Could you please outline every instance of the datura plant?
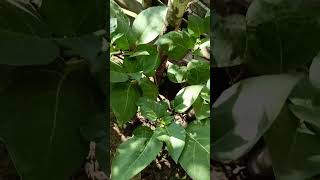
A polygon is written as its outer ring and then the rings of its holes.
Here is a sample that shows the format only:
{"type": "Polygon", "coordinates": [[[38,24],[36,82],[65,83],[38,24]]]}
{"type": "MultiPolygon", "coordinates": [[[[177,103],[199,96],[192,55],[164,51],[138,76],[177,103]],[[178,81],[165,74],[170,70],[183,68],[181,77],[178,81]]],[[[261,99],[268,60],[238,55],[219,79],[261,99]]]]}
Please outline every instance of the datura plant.
{"type": "Polygon", "coordinates": [[[115,180],[128,180],[138,174],[152,162],[162,152],[166,150],[175,163],[180,164],[189,176],[196,180],[210,180],[210,172],[209,138],[210,130],[210,63],[209,58],[210,54],[209,23],[210,19],[209,11],[205,17],[193,15],[188,16],[185,28],[179,22],[179,28],[169,29],[167,20],[170,7],[164,6],[154,6],[146,8],[134,17],[127,16],[115,1],[111,1],[110,34],[111,34],[110,53],[111,108],[119,126],[124,127],[131,121],[144,120],[143,124],[133,130],[132,136],[118,146],[112,161],[112,173],[111,178],[115,180]],[[172,83],[180,84],[181,88],[171,102],[167,97],[159,93],[159,87],[167,77],[172,83]],[[188,125],[184,126],[175,119],[175,114],[186,114],[193,111],[194,117],[188,125]]]}

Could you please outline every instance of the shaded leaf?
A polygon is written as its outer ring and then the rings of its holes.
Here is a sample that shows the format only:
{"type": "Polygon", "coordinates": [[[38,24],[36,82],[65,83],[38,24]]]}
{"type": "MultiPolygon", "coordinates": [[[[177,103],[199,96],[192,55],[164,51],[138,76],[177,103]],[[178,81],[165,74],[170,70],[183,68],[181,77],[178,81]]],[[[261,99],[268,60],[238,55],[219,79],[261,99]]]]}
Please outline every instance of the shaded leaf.
{"type": "Polygon", "coordinates": [[[257,74],[270,74],[287,72],[303,66],[314,58],[317,54],[319,50],[318,45],[320,38],[318,34],[320,27],[319,19],[320,15],[319,11],[315,10],[320,7],[312,1],[290,0],[257,0],[251,4],[248,10],[246,19],[247,21],[247,50],[246,55],[250,69],[257,74]]]}
{"type": "Polygon", "coordinates": [[[102,36],[99,36],[92,33],[93,34],[88,34],[83,36],[71,38],[66,38],[56,39],[56,42],[61,46],[67,49],[72,51],[75,54],[87,60],[89,63],[93,64],[97,64],[100,62],[96,62],[99,52],[101,52],[102,48],[102,36]]]}
{"type": "Polygon", "coordinates": [[[245,17],[241,15],[231,15],[221,19],[218,24],[213,33],[213,54],[214,62],[215,66],[220,67],[226,67],[238,65],[243,63],[243,59],[245,51],[246,43],[246,24],[245,17]]]}
{"type": "Polygon", "coordinates": [[[148,98],[156,100],[156,99],[158,96],[159,95],[158,88],[154,83],[147,78],[146,77],[142,79],[141,79],[140,83],[140,87],[142,91],[144,97],[148,97],[148,98]]]}
{"type": "Polygon", "coordinates": [[[41,14],[45,21],[54,32],[56,36],[60,37],[69,36],[78,36],[94,32],[105,28],[106,17],[105,10],[107,6],[107,2],[102,0],[92,1],[83,1],[75,3],[74,1],[70,0],[43,0],[39,10],[41,14]]]}
{"type": "Polygon", "coordinates": [[[318,54],[313,60],[313,61],[310,68],[309,75],[310,80],[313,85],[314,86],[319,89],[320,89],[320,54],[318,54]]]}
{"type": "Polygon", "coordinates": [[[266,75],[252,78],[241,81],[225,91],[222,94],[214,104],[213,107],[213,118],[214,120],[212,126],[215,130],[212,134],[213,144],[212,143],[213,150],[212,154],[214,159],[223,160],[235,160],[247,153],[269,128],[280,112],[294,86],[298,83],[299,77],[291,75],[266,75]]]}
{"type": "Polygon", "coordinates": [[[268,147],[269,151],[271,155],[273,167],[275,174],[276,178],[280,180],[294,180],[307,179],[320,173],[319,168],[320,163],[319,159],[320,153],[319,136],[317,136],[304,130],[305,128],[301,126],[298,120],[291,114],[286,107],[284,109],[265,136],[265,141],[268,147]]]}
{"type": "Polygon", "coordinates": [[[87,154],[87,145],[80,136],[79,130],[83,125],[91,123],[96,114],[103,112],[96,101],[95,91],[91,88],[89,74],[79,71],[72,71],[68,73],[61,72],[46,68],[29,68],[18,68],[11,73],[11,84],[0,95],[1,116],[0,125],[0,138],[6,145],[19,174],[22,179],[28,180],[47,179],[51,180],[62,179],[68,179],[72,173],[79,169],[87,154]],[[12,130],[13,130],[19,133],[12,133],[12,130]]]}

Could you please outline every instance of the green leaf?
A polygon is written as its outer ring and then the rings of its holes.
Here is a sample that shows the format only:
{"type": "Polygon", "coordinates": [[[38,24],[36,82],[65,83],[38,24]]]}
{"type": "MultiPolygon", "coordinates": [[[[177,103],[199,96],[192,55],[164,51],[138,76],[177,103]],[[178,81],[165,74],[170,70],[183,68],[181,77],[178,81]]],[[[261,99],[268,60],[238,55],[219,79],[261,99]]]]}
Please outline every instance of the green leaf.
{"type": "Polygon", "coordinates": [[[213,54],[214,62],[215,66],[220,67],[226,67],[238,65],[243,63],[244,56],[246,44],[246,24],[245,17],[241,15],[232,15],[225,17],[219,21],[217,28],[214,29],[213,36],[213,54]]]}
{"type": "Polygon", "coordinates": [[[135,128],[133,132],[134,137],[140,137],[142,138],[147,137],[151,137],[153,134],[153,132],[149,127],[145,126],[140,126],[136,128],[135,128]]]}
{"type": "Polygon", "coordinates": [[[189,62],[187,66],[187,83],[190,84],[201,84],[206,83],[210,76],[210,64],[206,62],[197,60],[193,60],[189,62]]]}
{"type": "Polygon", "coordinates": [[[209,155],[210,149],[210,127],[209,120],[205,120],[204,122],[195,121],[190,124],[189,125],[186,130],[187,134],[185,145],[184,149],[179,160],[180,164],[190,177],[195,180],[210,180],[210,153],[209,155]]]}
{"type": "Polygon", "coordinates": [[[247,23],[247,50],[246,55],[250,69],[257,74],[270,74],[287,72],[303,66],[314,58],[317,54],[319,50],[318,45],[320,38],[318,34],[320,27],[319,19],[320,15],[319,11],[314,10],[318,8],[318,6],[308,1],[294,0],[258,0],[253,2],[248,10],[246,19],[247,23]]]}
{"type": "Polygon", "coordinates": [[[141,56],[136,57],[138,65],[136,66],[140,67],[138,69],[139,71],[143,71],[146,76],[152,76],[154,75],[157,68],[159,67],[160,63],[160,59],[159,54],[155,46],[147,44],[144,44],[137,46],[136,51],[141,51],[145,52],[145,51],[149,53],[149,55],[141,56]]]}
{"type": "Polygon", "coordinates": [[[161,118],[169,115],[169,113],[167,111],[168,107],[167,103],[160,101],[162,102],[156,102],[155,100],[144,97],[142,97],[138,100],[137,104],[140,108],[141,115],[149,120],[154,121],[155,121],[161,118]]]}
{"type": "Polygon", "coordinates": [[[129,78],[127,74],[115,71],[110,71],[110,81],[111,83],[126,82],[130,79],[129,78]]]}
{"type": "Polygon", "coordinates": [[[282,112],[269,130],[264,137],[266,143],[271,156],[272,163],[276,178],[280,180],[296,180],[307,179],[312,177],[320,173],[319,167],[320,163],[319,159],[320,151],[319,136],[316,135],[305,130],[301,123],[291,114],[285,106],[282,112]]]}
{"type": "Polygon", "coordinates": [[[191,85],[193,86],[188,86],[180,90],[177,94],[174,100],[174,108],[176,112],[183,113],[189,109],[198,97],[203,87],[202,85],[191,85]]]}
{"type": "Polygon", "coordinates": [[[168,66],[167,75],[170,81],[174,82],[175,83],[182,83],[186,81],[187,71],[187,67],[185,66],[180,66],[173,64],[171,64],[168,66]]]}
{"type": "Polygon", "coordinates": [[[215,141],[212,143],[213,150],[212,154],[214,159],[221,160],[235,160],[247,153],[268,129],[279,114],[289,95],[300,78],[296,76],[283,74],[284,75],[270,75],[260,76],[244,80],[237,83],[230,88],[223,92],[213,106],[213,119],[215,119],[213,126],[214,130],[211,138],[215,141]]]}
{"type": "Polygon", "coordinates": [[[318,54],[313,60],[313,61],[310,68],[309,75],[310,80],[313,85],[314,86],[319,89],[320,89],[320,54],[318,54]]]}
{"type": "Polygon", "coordinates": [[[141,79],[140,83],[140,87],[142,90],[143,95],[144,97],[148,97],[148,98],[156,100],[156,99],[158,96],[159,95],[158,88],[152,81],[145,77],[146,78],[141,79]]]}
{"type": "Polygon", "coordinates": [[[162,147],[163,143],[156,138],[156,134],[149,136],[150,132],[142,133],[142,128],[138,136],[135,136],[123,143],[117,148],[116,156],[114,158],[112,162],[112,179],[122,180],[126,180],[130,179],[141,171],[151,163],[156,157],[160,151],[162,147]],[[145,134],[145,136],[142,135],[145,134]]]}
{"type": "Polygon", "coordinates": [[[111,9],[110,16],[112,18],[116,18],[117,20],[117,27],[113,33],[111,33],[112,41],[111,39],[112,44],[116,44],[116,48],[123,50],[127,50],[131,48],[135,45],[136,38],[133,32],[132,33],[132,28],[131,28],[129,19],[123,12],[119,5],[112,0],[111,2],[110,0],[110,11],[111,9]]]}
{"type": "Polygon", "coordinates": [[[157,128],[155,132],[155,133],[159,133],[158,137],[156,138],[166,143],[169,153],[172,159],[177,163],[178,163],[178,160],[183,150],[185,145],[186,133],[185,129],[180,125],[174,122],[169,125],[169,126],[161,128],[157,128]]]}
{"type": "Polygon", "coordinates": [[[146,44],[150,42],[156,38],[161,32],[163,29],[165,25],[165,18],[167,10],[167,6],[158,6],[154,7],[151,7],[139,13],[133,23],[132,28],[137,37],[137,44],[146,44]]]}
{"type": "Polygon", "coordinates": [[[112,85],[110,95],[111,102],[111,106],[113,113],[114,113],[119,124],[122,125],[129,121],[130,119],[134,117],[137,111],[137,107],[136,102],[139,98],[139,94],[137,88],[134,84],[130,83],[117,83],[112,85]]]}
{"type": "Polygon", "coordinates": [[[126,74],[124,69],[121,64],[117,63],[113,62],[115,61],[110,61],[110,81],[111,83],[124,82],[128,81],[129,79],[128,75],[126,74]]]}
{"type": "Polygon", "coordinates": [[[199,120],[205,119],[210,117],[210,104],[207,102],[202,98],[198,97],[196,101],[195,101],[193,105],[193,110],[194,108],[196,118],[199,120]]]}
{"type": "Polygon", "coordinates": [[[79,131],[82,126],[93,122],[95,116],[103,111],[96,100],[96,92],[90,86],[89,74],[79,71],[72,71],[68,73],[61,72],[48,68],[38,68],[29,67],[27,68],[18,68],[11,72],[10,79],[11,83],[6,89],[0,93],[1,118],[0,123],[0,139],[4,142],[7,147],[16,169],[22,179],[29,180],[37,180],[44,179],[53,180],[70,178],[70,175],[80,168],[87,155],[87,145],[81,137],[79,131]]]}
{"type": "Polygon", "coordinates": [[[209,25],[204,22],[210,18],[207,18],[205,19],[198,16],[193,15],[189,15],[191,16],[188,16],[188,30],[189,34],[190,34],[196,37],[201,37],[199,36],[209,31],[206,30],[208,30],[207,25],[209,25]]]}
{"type": "Polygon", "coordinates": [[[105,10],[107,6],[106,1],[99,0],[95,1],[83,1],[75,3],[74,1],[70,0],[47,0],[43,1],[39,10],[41,15],[45,18],[45,21],[54,32],[56,36],[60,37],[69,36],[77,36],[82,35],[100,30],[105,28],[106,17],[105,10]]]}
{"type": "Polygon", "coordinates": [[[189,50],[193,48],[195,43],[195,39],[191,37],[190,36],[187,32],[183,31],[178,31],[180,32],[175,31],[171,31],[171,32],[165,34],[158,39],[155,43],[155,44],[160,46],[161,48],[166,54],[170,58],[174,60],[180,60],[185,57],[189,50]]]}

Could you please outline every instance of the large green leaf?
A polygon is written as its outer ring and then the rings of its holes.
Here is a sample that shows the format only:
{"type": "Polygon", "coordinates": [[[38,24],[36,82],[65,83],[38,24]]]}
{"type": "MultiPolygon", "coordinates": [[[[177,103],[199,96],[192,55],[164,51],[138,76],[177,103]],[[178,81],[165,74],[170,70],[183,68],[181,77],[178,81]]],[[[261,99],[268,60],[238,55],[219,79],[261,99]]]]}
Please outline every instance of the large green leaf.
{"type": "Polygon", "coordinates": [[[190,84],[201,84],[206,83],[210,76],[210,66],[209,62],[206,62],[197,60],[193,60],[189,62],[187,66],[187,83],[190,84]]]}
{"type": "Polygon", "coordinates": [[[122,65],[122,64],[114,62],[115,61],[110,61],[110,82],[113,83],[121,82],[125,82],[129,80],[129,78],[125,71],[125,70],[122,65]]]}
{"type": "Polygon", "coordinates": [[[85,34],[94,32],[105,28],[106,22],[106,13],[107,1],[101,0],[97,0],[93,1],[89,0],[78,1],[72,0],[46,0],[41,2],[42,3],[39,11],[46,22],[54,32],[54,36],[55,35],[59,37],[70,36],[77,36],[85,34]]]}
{"type": "Polygon", "coordinates": [[[137,105],[139,105],[140,109],[141,115],[148,119],[148,120],[155,121],[161,118],[169,115],[168,111],[167,113],[168,105],[168,104],[162,101],[160,102],[156,102],[155,100],[144,97],[143,97],[138,100],[137,105]]]}
{"type": "Polygon", "coordinates": [[[190,15],[188,18],[188,32],[193,35],[193,36],[198,37],[203,34],[209,32],[210,28],[208,20],[209,22],[210,20],[210,16],[208,16],[204,18],[198,17],[200,16],[190,15]]]}
{"type": "Polygon", "coordinates": [[[142,93],[144,97],[148,97],[148,98],[156,100],[159,94],[158,88],[149,78],[145,77],[146,78],[142,78],[139,84],[142,91],[142,93]]]}
{"type": "Polygon", "coordinates": [[[110,15],[111,19],[114,18],[116,22],[117,26],[115,30],[111,34],[111,44],[115,44],[117,48],[118,49],[127,50],[134,46],[134,44],[136,40],[136,38],[131,28],[129,19],[123,12],[119,5],[112,0],[111,2],[110,0],[110,11],[111,9],[110,15]]]}
{"type": "Polygon", "coordinates": [[[221,19],[218,24],[217,28],[214,29],[213,34],[213,52],[214,64],[218,67],[224,67],[233,66],[241,64],[244,60],[244,56],[246,45],[246,24],[245,17],[241,15],[231,15],[221,19]]]}
{"type": "Polygon", "coordinates": [[[235,160],[247,153],[268,129],[276,118],[280,112],[294,86],[298,83],[299,77],[296,76],[283,74],[284,75],[268,75],[255,77],[241,81],[225,91],[213,105],[213,118],[214,120],[212,126],[214,130],[212,134],[213,144],[212,143],[213,150],[212,155],[214,159],[225,160],[235,160]]]}
{"type": "Polygon", "coordinates": [[[318,54],[313,60],[312,64],[311,65],[309,73],[309,77],[311,82],[316,88],[320,89],[320,54],[318,54]]]}
{"type": "Polygon", "coordinates": [[[142,44],[138,46],[137,45],[136,51],[143,51],[148,52],[149,55],[144,55],[138,56],[136,57],[138,65],[137,63],[137,66],[139,71],[143,71],[143,73],[147,76],[152,76],[154,75],[157,68],[159,67],[160,63],[160,59],[159,54],[155,46],[154,46],[147,44],[142,44]]]}
{"type": "Polygon", "coordinates": [[[150,42],[156,38],[162,31],[165,25],[165,18],[167,10],[167,6],[157,6],[155,7],[151,7],[139,13],[133,23],[132,28],[137,37],[137,44],[146,44],[150,42]]]}
{"type": "Polygon", "coordinates": [[[125,142],[120,145],[117,149],[116,155],[112,162],[112,179],[119,180],[126,180],[130,179],[141,171],[154,160],[160,151],[162,147],[163,143],[156,138],[156,134],[153,134],[149,132],[140,132],[143,131],[149,131],[145,128],[139,130],[139,136],[135,136],[129,139],[125,142]]]}
{"type": "Polygon", "coordinates": [[[0,29],[0,52],[1,56],[0,60],[0,64],[19,65],[25,65],[48,64],[54,60],[59,54],[59,50],[57,46],[48,38],[50,33],[48,29],[43,21],[37,13],[32,9],[30,4],[25,2],[19,1],[10,1],[5,0],[0,2],[0,22],[1,20],[0,29]]]}
{"type": "Polygon", "coordinates": [[[195,39],[188,34],[187,32],[183,31],[178,31],[180,32],[175,31],[171,31],[171,32],[165,34],[158,39],[155,43],[155,44],[159,45],[164,52],[168,55],[168,57],[174,60],[180,60],[185,57],[189,50],[193,48],[195,43],[195,39]]]}
{"type": "Polygon", "coordinates": [[[174,108],[176,112],[183,113],[189,109],[198,97],[203,87],[202,85],[190,85],[192,86],[188,86],[180,90],[177,94],[174,100],[174,108]]]}
{"type": "Polygon", "coordinates": [[[210,180],[210,127],[209,120],[204,120],[203,122],[197,121],[192,122],[186,129],[187,135],[184,149],[179,160],[180,164],[190,177],[195,180],[210,180]]]}
{"type": "Polygon", "coordinates": [[[111,106],[113,113],[114,113],[119,124],[122,125],[129,121],[132,117],[133,118],[137,111],[137,107],[136,102],[137,101],[139,97],[139,93],[137,88],[135,84],[131,83],[116,83],[111,86],[110,98],[111,102],[111,106]]]}
{"type": "Polygon", "coordinates": [[[311,61],[317,54],[319,50],[318,42],[320,41],[320,37],[318,34],[320,27],[319,19],[320,15],[317,4],[311,1],[291,0],[257,0],[252,3],[248,10],[246,19],[247,21],[247,51],[246,55],[251,70],[258,74],[287,72],[294,69],[302,66],[311,61]]]}
{"type": "Polygon", "coordinates": [[[111,33],[112,40],[111,38],[112,45],[114,43],[118,49],[127,50],[133,47],[135,43],[136,39],[136,38],[131,28],[129,19],[123,12],[119,5],[112,0],[111,2],[110,0],[110,11],[111,9],[110,15],[111,19],[114,18],[116,19],[117,25],[117,26],[113,33],[111,33]]]}
{"type": "Polygon", "coordinates": [[[180,156],[183,150],[185,145],[186,133],[185,129],[180,125],[173,122],[168,127],[158,128],[156,130],[159,135],[157,138],[158,139],[165,142],[167,146],[169,153],[172,159],[177,163],[180,156]]]}
{"type": "Polygon", "coordinates": [[[281,180],[298,180],[307,179],[320,173],[320,168],[319,170],[320,163],[319,159],[320,153],[320,149],[319,136],[316,135],[309,131],[290,113],[286,107],[285,107],[282,112],[272,126],[265,136],[265,141],[268,147],[268,149],[271,155],[273,167],[275,173],[276,179],[281,180]]]}
{"type": "Polygon", "coordinates": [[[90,87],[89,74],[81,71],[74,71],[65,73],[46,68],[19,68],[11,72],[10,77],[11,84],[4,91],[0,93],[1,118],[0,123],[0,138],[6,145],[17,170],[22,179],[29,180],[41,180],[46,179],[50,180],[67,179],[80,167],[86,157],[88,144],[80,137],[80,128],[92,122],[95,115],[104,111],[97,101],[96,92],[90,87]]]}

